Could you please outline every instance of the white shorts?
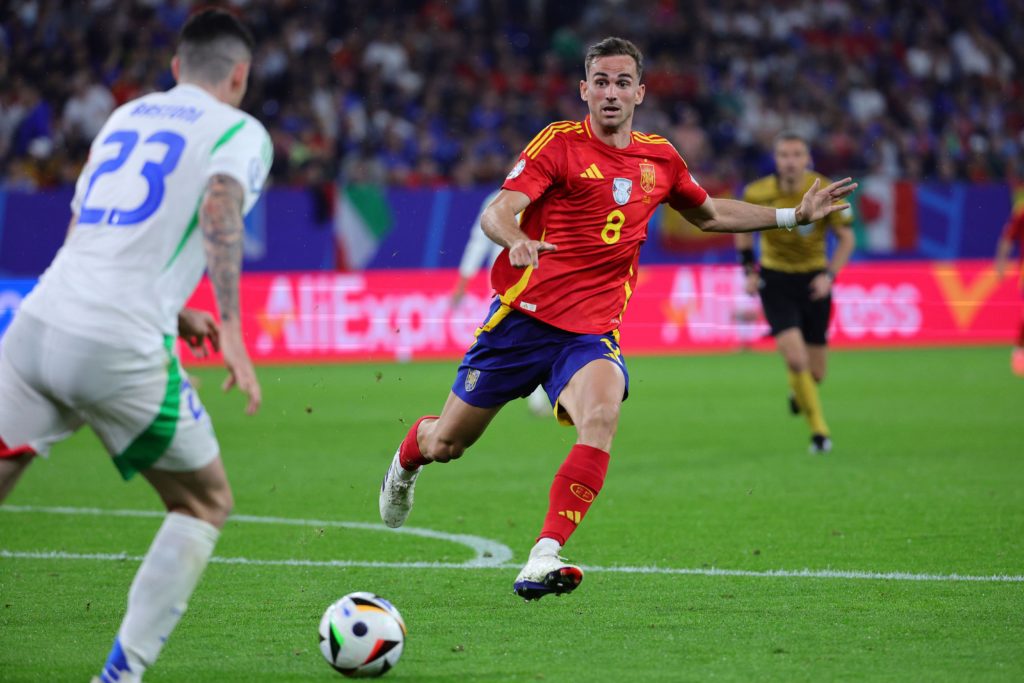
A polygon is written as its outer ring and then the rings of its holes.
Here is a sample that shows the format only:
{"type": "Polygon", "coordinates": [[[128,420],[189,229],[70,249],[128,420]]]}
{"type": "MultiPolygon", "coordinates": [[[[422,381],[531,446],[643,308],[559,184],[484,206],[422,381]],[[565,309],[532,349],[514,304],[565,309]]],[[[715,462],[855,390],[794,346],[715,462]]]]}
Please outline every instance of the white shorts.
{"type": "Polygon", "coordinates": [[[84,424],[90,425],[109,452],[125,480],[148,467],[171,471],[196,471],[219,456],[219,447],[208,415],[173,351],[173,338],[165,339],[165,348],[151,355],[114,347],[54,328],[24,312],[16,316],[0,344],[0,439],[13,451],[23,447],[45,456],[53,444],[71,435],[84,424]]]}

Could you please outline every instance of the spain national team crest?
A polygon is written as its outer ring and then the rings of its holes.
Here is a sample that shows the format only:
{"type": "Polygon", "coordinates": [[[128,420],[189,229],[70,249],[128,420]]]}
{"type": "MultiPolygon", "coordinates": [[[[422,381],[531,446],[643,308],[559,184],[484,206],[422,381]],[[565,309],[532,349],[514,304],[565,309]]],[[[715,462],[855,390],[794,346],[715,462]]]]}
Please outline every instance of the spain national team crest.
{"type": "Polygon", "coordinates": [[[631,196],[632,182],[630,179],[622,178],[613,178],[613,197],[616,203],[623,206],[629,202],[631,196]]]}
{"type": "Polygon", "coordinates": [[[476,386],[481,372],[477,369],[469,369],[466,376],[465,383],[465,390],[468,392],[472,392],[476,386]]]}
{"type": "Polygon", "coordinates": [[[656,185],[655,166],[650,163],[640,163],[640,183],[641,187],[645,193],[652,193],[656,185]]]}

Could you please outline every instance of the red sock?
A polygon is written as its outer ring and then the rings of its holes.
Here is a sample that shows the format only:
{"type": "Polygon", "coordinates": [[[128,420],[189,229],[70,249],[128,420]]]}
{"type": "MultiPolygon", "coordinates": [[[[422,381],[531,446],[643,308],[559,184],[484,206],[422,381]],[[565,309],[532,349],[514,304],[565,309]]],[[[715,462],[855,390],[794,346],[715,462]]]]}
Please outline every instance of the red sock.
{"type": "Polygon", "coordinates": [[[399,453],[399,460],[402,467],[407,470],[412,471],[423,465],[429,464],[431,461],[424,458],[419,448],[417,440],[417,434],[420,423],[426,419],[436,419],[440,416],[423,416],[413,424],[400,446],[399,453]]]}
{"type": "Polygon", "coordinates": [[[610,457],[608,452],[589,446],[578,444],[572,447],[569,454],[556,474],[549,495],[549,507],[542,530],[538,538],[552,538],[563,546],[585,515],[602,487],[606,474],[610,457]]]}
{"type": "Polygon", "coordinates": [[[8,447],[6,443],[0,438],[0,458],[14,458],[29,454],[34,454],[35,452],[28,444],[15,447],[8,447]]]}

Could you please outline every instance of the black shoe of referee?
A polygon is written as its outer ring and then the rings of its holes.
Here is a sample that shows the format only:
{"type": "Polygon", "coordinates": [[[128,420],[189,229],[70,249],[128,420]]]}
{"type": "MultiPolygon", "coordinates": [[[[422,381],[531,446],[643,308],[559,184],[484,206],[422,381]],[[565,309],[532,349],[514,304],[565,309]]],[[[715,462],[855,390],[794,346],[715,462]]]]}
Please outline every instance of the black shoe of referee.
{"type": "Polygon", "coordinates": [[[814,434],[811,438],[811,443],[809,447],[809,453],[813,455],[823,455],[832,451],[832,442],[830,438],[824,435],[818,434],[814,434]]]}

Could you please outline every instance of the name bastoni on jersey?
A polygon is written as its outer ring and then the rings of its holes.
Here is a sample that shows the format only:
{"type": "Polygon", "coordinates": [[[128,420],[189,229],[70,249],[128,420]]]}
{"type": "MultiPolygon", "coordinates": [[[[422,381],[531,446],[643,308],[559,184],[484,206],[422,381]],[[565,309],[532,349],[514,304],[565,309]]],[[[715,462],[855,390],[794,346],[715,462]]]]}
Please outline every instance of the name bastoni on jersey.
{"type": "Polygon", "coordinates": [[[70,209],[78,217],[73,231],[33,293],[23,303],[22,310],[64,330],[96,340],[117,339],[117,344],[148,352],[162,349],[164,337],[177,334],[177,315],[200,280],[207,264],[197,212],[211,177],[222,174],[237,181],[243,192],[242,215],[248,213],[259,199],[273,160],[271,141],[264,127],[254,117],[222,102],[197,86],[184,84],[162,93],[152,93],[116,109],[91,145],[89,158],[78,180],[70,209]]]}
{"type": "Polygon", "coordinates": [[[187,105],[165,105],[149,104],[145,102],[139,102],[135,107],[131,109],[130,116],[140,116],[156,118],[173,119],[181,119],[193,123],[197,121],[203,115],[204,111],[193,106],[187,105]]]}

